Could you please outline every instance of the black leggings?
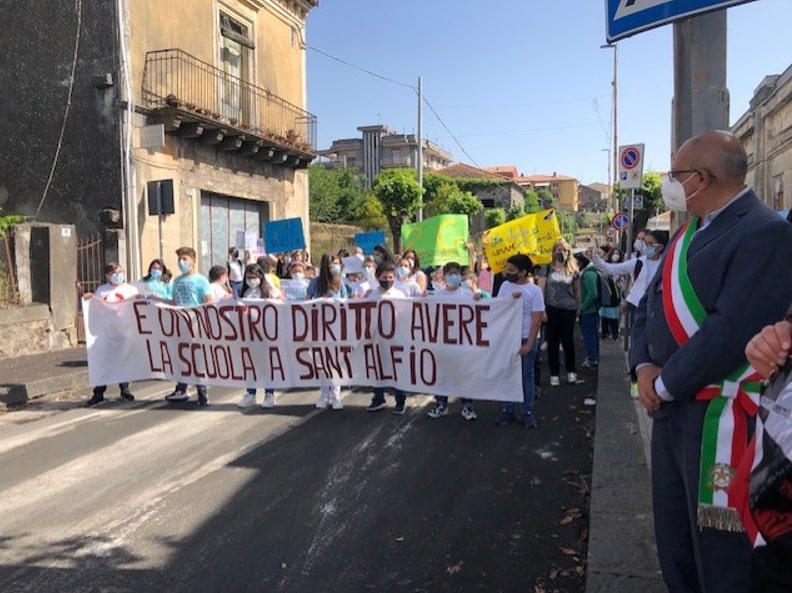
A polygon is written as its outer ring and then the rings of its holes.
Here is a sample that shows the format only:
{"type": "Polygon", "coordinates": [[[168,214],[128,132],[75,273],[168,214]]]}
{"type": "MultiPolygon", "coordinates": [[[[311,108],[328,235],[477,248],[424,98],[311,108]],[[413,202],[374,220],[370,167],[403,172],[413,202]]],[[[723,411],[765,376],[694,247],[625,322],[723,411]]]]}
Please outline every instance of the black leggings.
{"type": "Polygon", "coordinates": [[[559,343],[563,349],[566,369],[568,373],[576,372],[575,348],[574,343],[574,329],[578,311],[546,306],[547,315],[546,334],[548,359],[551,376],[558,376],[560,369],[559,343]]]}

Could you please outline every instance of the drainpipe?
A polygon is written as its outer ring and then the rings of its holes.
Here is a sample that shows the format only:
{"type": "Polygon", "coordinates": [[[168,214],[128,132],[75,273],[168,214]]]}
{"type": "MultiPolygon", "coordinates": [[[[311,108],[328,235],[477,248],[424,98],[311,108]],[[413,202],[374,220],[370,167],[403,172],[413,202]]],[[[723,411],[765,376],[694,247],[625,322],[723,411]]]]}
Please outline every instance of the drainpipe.
{"type": "Polygon", "coordinates": [[[119,39],[119,69],[124,79],[121,101],[125,106],[121,117],[122,157],[124,181],[122,209],[125,235],[126,257],[126,269],[128,277],[138,279],[141,275],[140,251],[136,201],[136,179],[132,140],[134,108],[135,109],[131,83],[129,49],[127,41],[129,30],[126,19],[128,12],[127,0],[117,0],[117,8],[119,39]]]}

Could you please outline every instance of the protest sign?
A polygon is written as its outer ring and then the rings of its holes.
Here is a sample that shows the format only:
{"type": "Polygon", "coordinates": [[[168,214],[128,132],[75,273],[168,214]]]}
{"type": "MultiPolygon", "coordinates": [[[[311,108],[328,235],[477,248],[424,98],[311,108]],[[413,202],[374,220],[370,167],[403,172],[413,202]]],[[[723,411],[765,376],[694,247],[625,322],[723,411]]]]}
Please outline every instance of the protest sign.
{"type": "Polygon", "coordinates": [[[153,379],[242,388],[315,388],[327,382],[345,386],[393,386],[408,392],[514,401],[522,401],[520,348],[522,303],[514,298],[465,302],[431,297],[420,299],[357,299],[341,302],[330,299],[291,303],[271,300],[226,301],[184,309],[139,298],[112,304],[95,299],[83,302],[88,348],[89,382],[94,385],[153,379]]]}
{"type": "Polygon", "coordinates": [[[259,244],[258,232],[254,231],[237,230],[235,237],[235,247],[239,250],[246,250],[252,253],[258,252],[259,244]]]}
{"type": "Polygon", "coordinates": [[[385,244],[385,231],[374,231],[376,232],[356,233],[355,236],[355,244],[363,250],[364,255],[372,255],[374,251],[374,247],[378,244],[383,245],[385,244]]]}
{"type": "Polygon", "coordinates": [[[468,265],[468,219],[466,215],[449,214],[432,217],[421,222],[401,225],[401,238],[404,251],[414,249],[418,255],[422,266],[438,266],[453,261],[464,265],[468,265]]]}
{"type": "Polygon", "coordinates": [[[304,301],[307,297],[307,290],[308,282],[304,280],[290,279],[281,279],[281,290],[288,301],[304,301]]]}
{"type": "Polygon", "coordinates": [[[287,252],[306,248],[301,218],[291,218],[264,222],[264,230],[265,252],[273,254],[287,252]]]}
{"type": "Polygon", "coordinates": [[[343,257],[342,260],[344,274],[358,274],[363,273],[363,258],[352,255],[354,256],[343,257]]]}
{"type": "Polygon", "coordinates": [[[509,257],[520,253],[529,255],[535,264],[546,264],[551,262],[553,244],[561,235],[557,217],[554,210],[550,209],[526,215],[493,228],[485,232],[483,239],[483,245],[488,264],[493,273],[497,273],[503,270],[509,257]]]}

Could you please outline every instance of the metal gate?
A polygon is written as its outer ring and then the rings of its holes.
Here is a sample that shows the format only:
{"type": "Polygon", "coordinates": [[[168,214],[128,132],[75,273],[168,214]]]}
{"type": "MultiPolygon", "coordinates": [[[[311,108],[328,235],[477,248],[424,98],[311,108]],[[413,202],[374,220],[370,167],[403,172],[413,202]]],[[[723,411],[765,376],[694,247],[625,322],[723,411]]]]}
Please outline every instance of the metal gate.
{"type": "Polygon", "coordinates": [[[105,250],[103,235],[99,233],[91,236],[79,238],[77,246],[77,282],[76,289],[78,302],[77,309],[77,318],[75,324],[77,332],[78,342],[85,342],[84,324],[81,305],[79,301],[84,293],[93,292],[104,282],[105,250]]]}

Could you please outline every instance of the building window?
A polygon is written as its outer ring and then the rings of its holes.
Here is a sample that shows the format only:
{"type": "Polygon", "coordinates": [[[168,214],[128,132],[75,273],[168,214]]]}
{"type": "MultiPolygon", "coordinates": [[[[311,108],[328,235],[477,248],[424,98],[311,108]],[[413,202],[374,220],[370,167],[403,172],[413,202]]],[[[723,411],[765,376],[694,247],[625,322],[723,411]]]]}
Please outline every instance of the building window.
{"type": "Polygon", "coordinates": [[[200,254],[201,271],[206,275],[212,265],[225,264],[229,247],[235,244],[237,231],[257,232],[260,238],[263,233],[263,222],[269,219],[269,203],[230,197],[210,192],[201,191],[200,223],[199,236],[201,237],[200,254]]]}
{"type": "Polygon", "coordinates": [[[244,24],[225,13],[220,12],[219,16],[220,26],[220,39],[219,58],[220,68],[223,73],[222,86],[220,94],[221,100],[221,112],[223,116],[242,122],[252,122],[253,107],[250,103],[253,99],[253,93],[245,92],[246,84],[250,82],[250,71],[252,64],[252,53],[255,47],[250,35],[250,27],[244,24]]]}

